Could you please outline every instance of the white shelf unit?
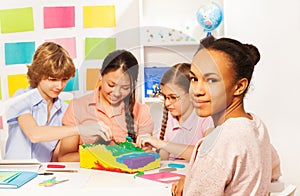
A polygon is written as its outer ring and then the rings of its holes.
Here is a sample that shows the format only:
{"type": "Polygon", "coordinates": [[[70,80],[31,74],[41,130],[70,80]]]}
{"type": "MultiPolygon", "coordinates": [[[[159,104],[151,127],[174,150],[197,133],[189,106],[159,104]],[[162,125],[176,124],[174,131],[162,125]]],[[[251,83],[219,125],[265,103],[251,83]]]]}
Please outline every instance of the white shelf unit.
{"type": "MultiPolygon", "coordinates": [[[[212,1],[204,0],[205,1],[194,0],[187,0],[183,2],[180,0],[169,1],[163,0],[140,0],[139,5],[140,41],[141,45],[140,50],[140,59],[141,65],[140,78],[141,86],[140,91],[142,102],[151,105],[151,103],[161,103],[157,98],[149,98],[145,96],[145,87],[144,68],[156,66],[157,67],[169,67],[181,62],[191,62],[193,56],[199,46],[200,40],[206,36],[206,34],[198,23],[196,15],[198,9],[203,5],[212,1]]],[[[216,36],[223,35],[224,29],[223,21],[220,26],[215,30],[211,33],[216,36]]],[[[217,0],[213,2],[217,3],[223,8],[223,0],[217,0]]]]}

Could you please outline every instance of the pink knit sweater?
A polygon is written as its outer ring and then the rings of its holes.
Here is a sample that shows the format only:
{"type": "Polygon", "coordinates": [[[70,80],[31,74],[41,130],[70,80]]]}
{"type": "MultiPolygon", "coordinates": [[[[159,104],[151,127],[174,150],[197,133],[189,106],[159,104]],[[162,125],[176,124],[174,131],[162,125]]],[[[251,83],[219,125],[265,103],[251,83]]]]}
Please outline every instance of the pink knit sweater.
{"type": "Polygon", "coordinates": [[[277,178],[281,175],[280,168],[280,162],[275,150],[270,143],[269,136],[266,128],[262,121],[253,114],[253,121],[246,118],[233,118],[229,119],[224,123],[216,128],[208,135],[197,143],[190,161],[189,166],[184,185],[184,195],[190,196],[195,195],[199,196],[203,195],[208,196],[234,195],[239,196],[259,195],[260,196],[267,195],[272,178],[277,178]],[[274,167],[276,169],[275,173],[271,174],[274,167]],[[273,163],[278,165],[272,165],[273,163]]]}

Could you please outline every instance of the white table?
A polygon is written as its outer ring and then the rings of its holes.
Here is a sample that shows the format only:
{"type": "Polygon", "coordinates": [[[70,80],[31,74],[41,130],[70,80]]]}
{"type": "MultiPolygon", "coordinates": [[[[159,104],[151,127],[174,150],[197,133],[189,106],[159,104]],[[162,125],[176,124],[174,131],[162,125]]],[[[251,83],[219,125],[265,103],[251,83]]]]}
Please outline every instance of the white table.
{"type": "MultiPolygon", "coordinates": [[[[152,181],[136,177],[135,179],[134,174],[130,174],[88,169],[82,168],[81,169],[78,162],[74,163],[60,163],[62,162],[56,164],[62,164],[66,165],[66,169],[74,169],[79,171],[77,172],[55,172],[54,175],[39,175],[35,178],[18,189],[0,189],[0,196],[21,195],[35,195],[44,196],[48,195],[55,196],[59,195],[70,196],[81,194],[114,195],[147,196],[154,195],[158,196],[171,195],[171,184],[165,184],[152,181]],[[69,181],[50,187],[39,186],[38,183],[55,176],[57,180],[69,179],[69,181]]],[[[167,167],[167,165],[171,161],[161,161],[161,168],[167,167]]],[[[39,172],[44,172],[48,163],[44,163],[39,172]]],[[[177,169],[177,173],[185,174],[186,168],[181,169],[177,169]]],[[[158,168],[153,170],[147,171],[144,174],[158,172],[158,168]]],[[[186,162],[180,161],[180,163],[186,164],[186,162]]]]}

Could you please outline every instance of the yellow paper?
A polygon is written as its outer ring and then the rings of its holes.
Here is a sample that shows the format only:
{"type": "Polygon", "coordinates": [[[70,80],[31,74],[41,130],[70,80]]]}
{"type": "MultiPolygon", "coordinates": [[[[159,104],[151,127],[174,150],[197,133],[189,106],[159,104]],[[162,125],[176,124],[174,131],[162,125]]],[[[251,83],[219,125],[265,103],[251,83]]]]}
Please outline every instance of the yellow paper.
{"type": "Polygon", "coordinates": [[[110,6],[84,6],[83,9],[84,28],[104,27],[115,27],[116,25],[115,8],[116,7],[112,5],[110,6]]]}
{"type": "Polygon", "coordinates": [[[21,88],[25,89],[29,86],[27,78],[27,75],[25,74],[18,74],[16,75],[9,75],[8,78],[8,85],[9,97],[12,97],[17,90],[21,88]]]}

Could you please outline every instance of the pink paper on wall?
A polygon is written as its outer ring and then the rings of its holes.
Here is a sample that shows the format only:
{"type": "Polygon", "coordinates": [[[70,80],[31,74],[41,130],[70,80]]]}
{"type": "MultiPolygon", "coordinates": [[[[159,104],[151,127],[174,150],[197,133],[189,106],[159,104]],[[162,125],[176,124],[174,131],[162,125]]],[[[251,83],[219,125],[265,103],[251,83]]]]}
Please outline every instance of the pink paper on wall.
{"type": "Polygon", "coordinates": [[[50,28],[67,28],[74,27],[75,25],[75,10],[74,6],[67,6],[63,7],[44,7],[44,27],[45,29],[50,28]]]}
{"type": "Polygon", "coordinates": [[[2,116],[0,116],[0,129],[3,129],[3,125],[2,116]]]}
{"type": "Polygon", "coordinates": [[[45,40],[48,41],[54,42],[60,45],[66,49],[69,53],[71,57],[72,58],[76,58],[77,55],[76,50],[76,38],[74,37],[70,38],[66,38],[52,39],[45,40]]]}

